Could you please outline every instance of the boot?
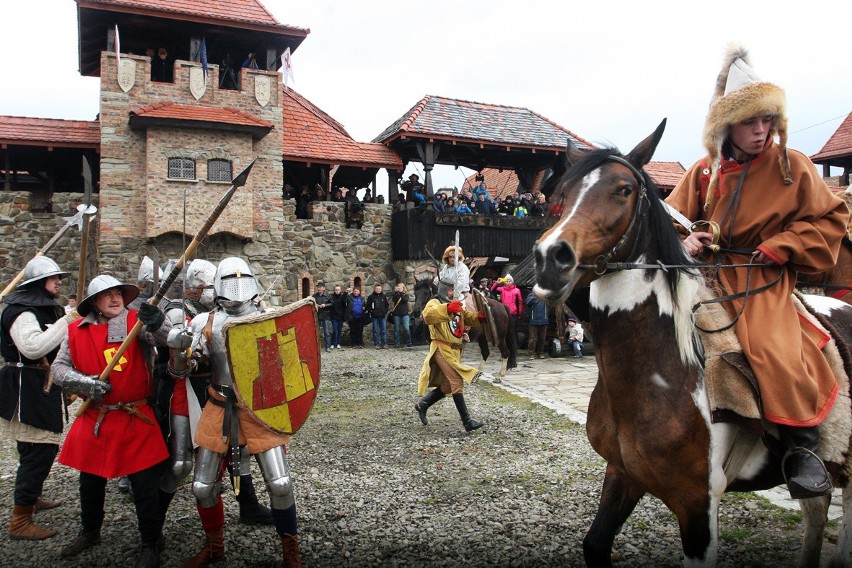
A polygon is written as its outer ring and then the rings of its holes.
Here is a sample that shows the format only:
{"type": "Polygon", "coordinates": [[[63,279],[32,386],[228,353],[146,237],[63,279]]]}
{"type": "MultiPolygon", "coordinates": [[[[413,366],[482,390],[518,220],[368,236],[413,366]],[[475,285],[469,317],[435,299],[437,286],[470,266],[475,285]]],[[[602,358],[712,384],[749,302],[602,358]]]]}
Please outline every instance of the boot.
{"type": "Polygon", "coordinates": [[[125,494],[129,494],[132,490],[129,478],[130,477],[124,476],[119,478],[118,483],[118,489],[119,493],[125,494]]]}
{"type": "Polygon", "coordinates": [[[803,499],[821,496],[830,494],[833,489],[831,479],[823,462],[815,453],[820,437],[818,427],[799,427],[779,426],[782,439],[786,444],[788,449],[782,461],[782,471],[792,499],[803,499]]]}
{"type": "Polygon", "coordinates": [[[14,505],[12,518],[11,518],[8,530],[9,538],[13,540],[43,540],[54,536],[58,533],[53,530],[40,527],[32,522],[32,517],[34,509],[34,505],[14,505]]]}
{"type": "Polygon", "coordinates": [[[453,394],[453,399],[466,431],[470,432],[483,426],[482,422],[473,419],[469,416],[464,397],[462,393],[453,394]]]}
{"type": "Polygon", "coordinates": [[[438,401],[445,397],[440,388],[436,388],[428,393],[417,402],[414,407],[418,414],[420,420],[423,425],[428,425],[428,420],[426,414],[428,408],[438,401]]]}
{"type": "Polygon", "coordinates": [[[258,502],[251,475],[242,475],[240,478],[240,492],[236,498],[240,506],[239,522],[244,524],[251,525],[272,525],[273,521],[271,509],[262,505],[258,502]]]}
{"type": "Polygon", "coordinates": [[[60,506],[64,502],[60,501],[52,501],[44,500],[40,496],[34,506],[34,513],[44,510],[52,509],[60,506]]]}
{"type": "Polygon", "coordinates": [[[200,552],[185,563],[183,568],[202,568],[225,559],[224,528],[219,528],[205,533],[206,541],[200,552]]]}
{"type": "Polygon", "coordinates": [[[140,548],[140,552],[135,565],[135,568],[159,568],[160,564],[160,551],[156,543],[143,543],[140,548]]]}
{"type": "Polygon", "coordinates": [[[60,556],[64,558],[67,558],[75,556],[87,549],[93,546],[100,544],[101,540],[100,535],[100,529],[91,531],[81,530],[80,532],[74,541],[62,549],[60,556]]]}
{"type": "Polygon", "coordinates": [[[285,568],[302,568],[302,564],[299,547],[298,536],[291,534],[285,534],[281,537],[283,561],[285,568]]]}

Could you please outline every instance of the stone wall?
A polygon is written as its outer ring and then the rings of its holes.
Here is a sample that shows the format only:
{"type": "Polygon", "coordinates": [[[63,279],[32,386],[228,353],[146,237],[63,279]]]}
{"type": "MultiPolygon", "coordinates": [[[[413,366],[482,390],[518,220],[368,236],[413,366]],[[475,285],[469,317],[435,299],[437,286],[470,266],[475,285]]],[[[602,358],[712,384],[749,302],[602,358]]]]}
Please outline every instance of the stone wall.
{"type": "MultiPolygon", "coordinates": [[[[76,214],[76,206],[83,202],[83,195],[72,193],[54,193],[53,198],[53,209],[52,213],[32,212],[30,206],[34,196],[29,192],[4,192],[0,193],[0,290],[6,286],[38,251],[67,223],[67,218],[76,214]]],[[[63,270],[70,272],[62,287],[63,303],[66,296],[76,292],[80,261],[81,231],[71,226],[45,255],[55,260],[63,270]]],[[[89,249],[87,268],[87,280],[91,278],[93,271],[97,270],[97,236],[98,221],[96,217],[90,228],[89,249]]],[[[93,199],[96,206],[98,197],[94,194],[93,199]]]]}

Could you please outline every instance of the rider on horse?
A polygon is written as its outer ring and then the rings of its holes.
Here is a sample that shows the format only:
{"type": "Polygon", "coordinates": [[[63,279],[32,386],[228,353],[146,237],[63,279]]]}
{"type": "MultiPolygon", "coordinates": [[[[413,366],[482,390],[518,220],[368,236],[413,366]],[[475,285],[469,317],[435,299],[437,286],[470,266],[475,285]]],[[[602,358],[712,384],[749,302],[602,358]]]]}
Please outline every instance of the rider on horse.
{"type": "Polygon", "coordinates": [[[787,147],[787,120],[784,90],[757,78],[750,66],[746,50],[736,46],[728,51],[705,124],[703,138],[708,155],[690,168],[666,201],[689,219],[708,222],[714,233],[698,229],[684,237],[683,245],[690,254],[708,254],[708,260],[740,266],[719,268],[719,283],[723,295],[733,295],[723,304],[736,322],[735,332],[756,376],[765,418],[776,425],[788,450],[783,469],[792,497],[805,498],[830,493],[832,486],[823,462],[814,454],[819,438],[818,425],[824,420],[838,393],[837,382],[820,350],[826,339],[822,333],[802,323],[791,299],[797,272],[818,273],[834,266],[849,214],[845,202],[832,194],[808,157],[787,147]],[[723,249],[718,253],[704,250],[715,239],[723,249]]]}

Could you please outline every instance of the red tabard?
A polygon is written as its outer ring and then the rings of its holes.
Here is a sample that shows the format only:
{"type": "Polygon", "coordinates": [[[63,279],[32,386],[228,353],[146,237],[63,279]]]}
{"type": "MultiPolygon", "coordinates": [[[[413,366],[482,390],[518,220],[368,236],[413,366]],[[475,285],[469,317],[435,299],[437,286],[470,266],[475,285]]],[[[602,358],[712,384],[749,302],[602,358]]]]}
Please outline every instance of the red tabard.
{"type": "MultiPolygon", "coordinates": [[[[150,425],[122,409],[107,412],[100,425],[98,438],[93,435],[99,412],[98,404],[91,404],[82,415],[75,419],[68,433],[59,456],[59,462],[80,471],[108,478],[120,477],[144,470],[166,459],[168,451],[155,418],[153,409],[146,403],[136,409],[151,419],[150,425]]],[[[134,339],[108,377],[113,389],[104,398],[103,404],[131,403],[151,395],[150,375],[138,339],[134,339]]],[[[86,374],[99,375],[121,343],[107,343],[107,324],[79,326],[70,324],[68,338],[70,355],[75,369],[86,374]]],[[[136,323],[136,310],[130,310],[127,319],[127,330],[136,323]]]]}

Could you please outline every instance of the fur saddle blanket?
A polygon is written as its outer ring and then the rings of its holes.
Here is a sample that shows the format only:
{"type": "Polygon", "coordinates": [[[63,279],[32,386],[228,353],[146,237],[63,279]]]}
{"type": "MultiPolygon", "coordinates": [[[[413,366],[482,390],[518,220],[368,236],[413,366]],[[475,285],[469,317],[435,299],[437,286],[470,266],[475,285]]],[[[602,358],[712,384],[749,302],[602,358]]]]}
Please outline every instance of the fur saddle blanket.
{"type": "MultiPolygon", "coordinates": [[[[698,332],[704,346],[706,387],[713,422],[733,422],[766,440],[768,433],[777,431],[771,424],[762,419],[762,406],[756,379],[743,353],[732,327],[723,331],[710,333],[698,332]]],[[[839,390],[837,397],[825,420],[819,425],[820,437],[818,452],[837,481],[846,481],[852,477],[852,465],[848,459],[852,448],[852,403],[848,368],[852,368],[848,348],[838,349],[838,342],[842,340],[824,318],[808,306],[801,295],[797,292],[792,296],[799,314],[829,338],[822,351],[838,382],[839,390]]],[[[720,303],[702,303],[695,316],[696,329],[715,330],[728,326],[732,320],[720,303]]],[[[715,295],[709,288],[701,293],[700,301],[712,299],[715,295]]]]}

